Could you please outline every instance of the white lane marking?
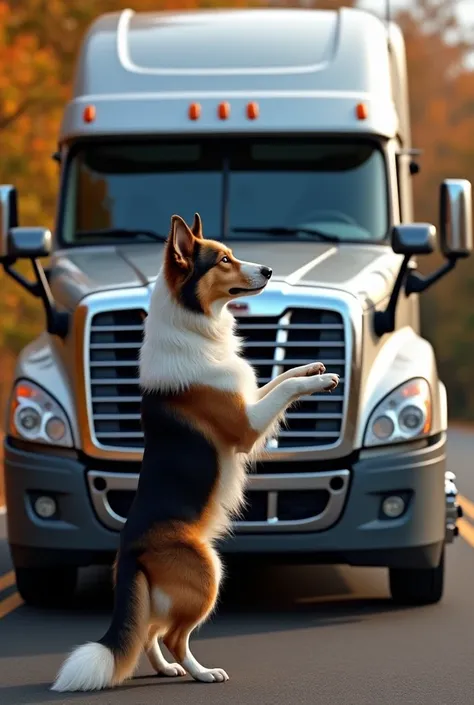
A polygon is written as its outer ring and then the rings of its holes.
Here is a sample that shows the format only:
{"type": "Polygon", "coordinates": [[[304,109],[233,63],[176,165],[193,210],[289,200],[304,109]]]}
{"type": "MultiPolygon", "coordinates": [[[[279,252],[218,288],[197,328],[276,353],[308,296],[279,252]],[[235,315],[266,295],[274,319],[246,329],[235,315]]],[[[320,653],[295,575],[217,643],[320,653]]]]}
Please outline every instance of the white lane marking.
{"type": "Polygon", "coordinates": [[[327,259],[331,256],[337,251],[337,247],[333,247],[328,250],[301,267],[285,278],[286,283],[292,285],[296,283],[308,272],[312,269],[318,264],[327,259]]]}

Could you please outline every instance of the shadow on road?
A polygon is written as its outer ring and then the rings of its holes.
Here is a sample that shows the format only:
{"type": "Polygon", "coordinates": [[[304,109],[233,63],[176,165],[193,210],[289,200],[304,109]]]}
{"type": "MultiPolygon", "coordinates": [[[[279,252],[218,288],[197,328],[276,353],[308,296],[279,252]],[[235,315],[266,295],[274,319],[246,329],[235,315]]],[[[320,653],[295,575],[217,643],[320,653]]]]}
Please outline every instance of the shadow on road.
{"type": "MultiPolygon", "coordinates": [[[[381,571],[365,571],[338,567],[306,566],[260,566],[243,564],[232,568],[225,582],[216,614],[199,632],[198,639],[284,631],[290,629],[312,628],[341,621],[345,623],[362,620],[370,614],[394,609],[389,601],[385,578],[381,571]]],[[[56,653],[70,648],[72,644],[99,638],[107,626],[113,606],[109,569],[84,571],[76,598],[68,610],[42,610],[24,606],[0,622],[0,658],[40,653],[56,653]]]]}
{"type": "MultiPolygon", "coordinates": [[[[217,614],[195,637],[196,642],[201,641],[203,650],[208,640],[232,638],[223,649],[238,648],[239,636],[278,634],[292,630],[303,630],[361,622],[383,612],[390,612],[395,609],[389,601],[385,574],[381,571],[367,571],[336,567],[319,567],[260,566],[245,564],[232,568],[227,578],[217,614]]],[[[54,672],[65,654],[75,645],[100,638],[108,626],[113,602],[109,570],[84,570],[77,597],[69,610],[40,610],[24,606],[0,622],[0,659],[23,657],[38,670],[37,682],[28,684],[0,686],[0,703],[19,705],[64,702],[84,702],[84,694],[57,695],[49,691],[50,682],[44,682],[44,673],[52,671],[49,659],[54,653],[54,672]]],[[[119,690],[163,686],[173,683],[174,688],[187,688],[193,681],[177,681],[143,675],[122,686],[119,690]]],[[[87,701],[92,703],[100,694],[90,694],[87,701]]],[[[150,672],[149,666],[144,667],[145,674],[150,672]]]]}

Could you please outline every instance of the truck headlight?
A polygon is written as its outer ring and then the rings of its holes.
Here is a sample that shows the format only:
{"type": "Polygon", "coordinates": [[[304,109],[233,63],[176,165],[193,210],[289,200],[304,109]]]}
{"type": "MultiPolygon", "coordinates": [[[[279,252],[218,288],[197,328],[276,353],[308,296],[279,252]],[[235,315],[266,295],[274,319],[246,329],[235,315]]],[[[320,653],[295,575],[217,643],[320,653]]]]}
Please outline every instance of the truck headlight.
{"type": "Polygon", "coordinates": [[[371,446],[411,440],[427,435],[431,429],[431,396],[428,382],[422,378],[415,378],[398,387],[384,398],[377,406],[369,418],[364,440],[364,446],[371,446]]]}
{"type": "Polygon", "coordinates": [[[73,447],[72,435],[68,419],[62,407],[46,392],[38,386],[29,381],[22,380],[16,383],[12,393],[9,417],[9,432],[11,436],[21,439],[58,446],[73,447]]]}

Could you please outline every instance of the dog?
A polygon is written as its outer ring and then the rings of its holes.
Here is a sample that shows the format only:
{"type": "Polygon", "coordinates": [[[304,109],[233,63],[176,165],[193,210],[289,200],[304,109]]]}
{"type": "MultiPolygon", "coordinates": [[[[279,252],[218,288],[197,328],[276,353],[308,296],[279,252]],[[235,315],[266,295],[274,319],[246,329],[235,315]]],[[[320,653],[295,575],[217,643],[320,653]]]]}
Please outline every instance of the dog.
{"type": "Polygon", "coordinates": [[[211,683],[229,680],[224,669],[203,667],[190,651],[189,640],[193,631],[209,617],[216,603],[223,572],[214,541],[228,532],[232,518],[237,515],[243,504],[248,462],[261,451],[267,439],[276,432],[287,408],[301,396],[335,389],[339,376],[325,373],[324,364],[317,362],[288,370],[259,389],[253,367],[241,356],[241,341],[235,334],[235,320],[226,305],[235,298],[262,293],[273,274],[270,267],[238,260],[225,243],[204,239],[200,214],[195,214],[191,229],[180,216],[173,215],[162,265],[152,293],[139,360],[142,401],[141,410],[145,444],[138,489],[122,532],[114,570],[114,611],[109,629],[97,643],[88,643],[75,649],[64,662],[53,685],[55,691],[87,691],[116,686],[132,676],[144,649],[155,672],[164,676],[189,675],[196,680],[211,683]],[[177,662],[169,663],[160,651],[160,638],[177,662]]]}

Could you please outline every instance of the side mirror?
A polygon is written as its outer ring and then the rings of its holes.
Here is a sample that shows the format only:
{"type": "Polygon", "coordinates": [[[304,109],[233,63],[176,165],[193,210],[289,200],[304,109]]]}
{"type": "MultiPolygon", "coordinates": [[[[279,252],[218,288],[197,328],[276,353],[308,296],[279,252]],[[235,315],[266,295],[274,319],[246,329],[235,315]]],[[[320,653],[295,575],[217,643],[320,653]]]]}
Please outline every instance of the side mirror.
{"type": "Polygon", "coordinates": [[[38,227],[18,227],[18,212],[17,189],[11,185],[0,185],[0,262],[7,264],[18,259],[33,259],[50,256],[52,248],[52,235],[49,229],[38,227]]]}
{"type": "Polygon", "coordinates": [[[56,307],[49,283],[47,274],[38,260],[51,254],[52,248],[52,235],[50,230],[42,227],[18,227],[17,194],[16,189],[9,185],[0,186],[0,263],[7,274],[32,295],[42,299],[46,315],[46,328],[49,334],[60,336],[63,340],[68,335],[69,327],[69,315],[67,311],[59,311],[56,307]],[[29,259],[36,277],[36,281],[32,282],[15,269],[15,262],[20,259],[29,259]]]}
{"type": "Polygon", "coordinates": [[[463,179],[447,179],[442,182],[440,189],[440,244],[443,255],[448,258],[453,257],[463,258],[469,256],[473,250],[472,231],[472,206],[471,183],[463,179]]]}
{"type": "Polygon", "coordinates": [[[435,250],[436,244],[436,229],[434,225],[423,223],[417,223],[413,224],[406,224],[394,226],[392,230],[392,248],[396,254],[411,255],[417,255],[430,254],[435,250]]]}
{"type": "Polygon", "coordinates": [[[0,185],[0,261],[9,257],[8,248],[8,234],[11,229],[18,226],[18,217],[17,194],[16,188],[11,185],[0,185]]]}
{"type": "Polygon", "coordinates": [[[7,258],[11,260],[20,259],[33,259],[50,256],[52,248],[52,235],[50,230],[42,227],[14,227],[9,230],[7,240],[7,258]]]}

